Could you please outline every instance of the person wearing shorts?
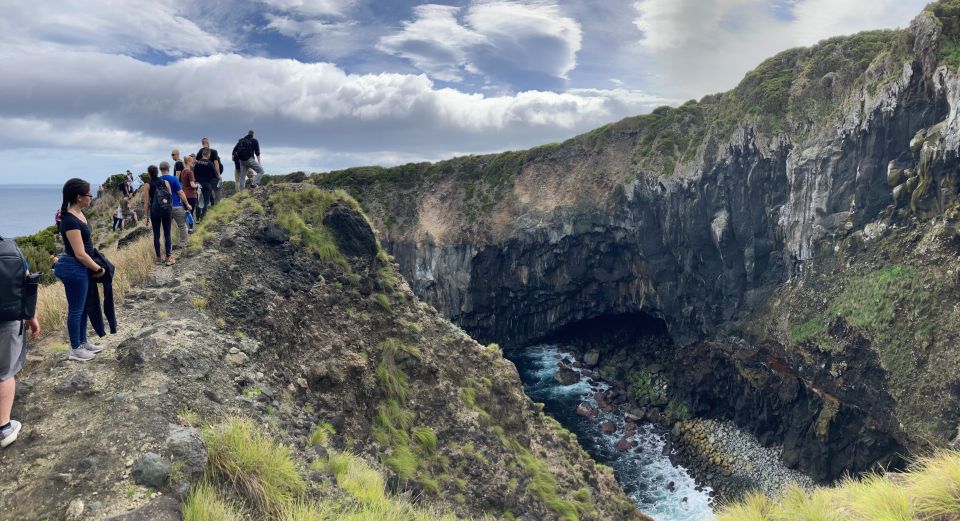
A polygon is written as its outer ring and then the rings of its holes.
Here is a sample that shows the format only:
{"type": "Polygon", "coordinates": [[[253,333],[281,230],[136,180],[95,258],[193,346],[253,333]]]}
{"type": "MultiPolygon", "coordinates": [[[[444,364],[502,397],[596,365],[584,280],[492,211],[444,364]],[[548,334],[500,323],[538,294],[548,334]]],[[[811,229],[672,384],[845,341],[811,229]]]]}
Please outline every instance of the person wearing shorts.
{"type": "MultiPolygon", "coordinates": [[[[25,321],[8,321],[0,322],[0,448],[5,448],[14,442],[17,438],[21,429],[21,423],[11,418],[12,410],[16,389],[15,375],[23,368],[26,356],[26,333],[30,332],[34,339],[40,335],[40,325],[35,315],[32,319],[25,321]]],[[[29,270],[29,265],[25,263],[25,267],[29,270]]]]}

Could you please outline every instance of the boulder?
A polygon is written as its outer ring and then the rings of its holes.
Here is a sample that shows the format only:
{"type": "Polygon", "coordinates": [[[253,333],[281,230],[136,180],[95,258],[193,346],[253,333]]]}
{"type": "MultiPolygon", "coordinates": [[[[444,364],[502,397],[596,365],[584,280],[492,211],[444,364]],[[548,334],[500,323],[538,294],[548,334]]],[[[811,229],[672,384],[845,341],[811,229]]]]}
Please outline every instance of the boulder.
{"type": "Polygon", "coordinates": [[[78,393],[89,394],[93,392],[94,379],[90,371],[86,370],[81,370],[64,378],[54,386],[54,390],[59,393],[78,393]]]}
{"type": "Polygon", "coordinates": [[[593,407],[586,404],[582,403],[577,406],[576,411],[577,414],[584,417],[595,417],[599,414],[597,410],[593,407]]]}
{"type": "Polygon", "coordinates": [[[598,365],[600,355],[599,351],[595,349],[592,349],[584,355],[583,362],[586,366],[590,367],[594,367],[598,365]]]}
{"type": "Polygon", "coordinates": [[[182,465],[181,470],[187,478],[199,477],[206,467],[208,459],[207,448],[203,436],[197,429],[186,427],[175,427],[166,439],[165,446],[166,452],[174,462],[178,462],[182,465]]]}
{"type": "Polygon", "coordinates": [[[563,366],[555,373],[554,378],[555,380],[562,385],[571,385],[576,384],[579,380],[579,375],[573,369],[568,367],[563,366]]]}
{"type": "Polygon", "coordinates": [[[340,251],[345,256],[355,258],[362,257],[373,258],[377,255],[379,250],[376,238],[372,230],[363,215],[351,208],[342,204],[333,204],[323,219],[323,224],[329,228],[333,235],[340,251]]]}
{"type": "Polygon", "coordinates": [[[613,434],[616,430],[616,426],[613,422],[608,420],[601,423],[600,427],[602,432],[605,434],[613,434]]]}
{"type": "Polygon", "coordinates": [[[149,452],[140,457],[134,465],[132,472],[134,480],[138,484],[155,489],[161,489],[166,483],[168,479],[171,467],[170,462],[154,452],[149,452]]]}

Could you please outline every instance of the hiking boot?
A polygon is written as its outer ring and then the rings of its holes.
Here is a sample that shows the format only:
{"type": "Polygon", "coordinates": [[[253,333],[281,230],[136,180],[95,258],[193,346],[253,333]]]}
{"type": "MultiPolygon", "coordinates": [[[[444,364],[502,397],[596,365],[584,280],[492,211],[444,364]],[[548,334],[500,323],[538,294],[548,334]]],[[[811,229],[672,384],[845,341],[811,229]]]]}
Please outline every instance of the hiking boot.
{"type": "Polygon", "coordinates": [[[21,429],[21,422],[14,420],[10,420],[9,426],[1,430],[0,431],[0,448],[5,448],[11,444],[16,440],[21,429]]]}
{"type": "Polygon", "coordinates": [[[85,343],[81,345],[81,348],[85,349],[90,352],[96,354],[102,351],[103,349],[102,347],[95,344],[89,342],[85,342],[85,343]]]}
{"type": "Polygon", "coordinates": [[[166,266],[173,266],[176,262],[175,258],[172,256],[168,256],[167,260],[166,261],[166,266]]]}
{"type": "Polygon", "coordinates": [[[162,265],[163,263],[163,259],[160,257],[156,257],[155,261],[156,265],[162,265]]]}
{"type": "Polygon", "coordinates": [[[68,359],[77,361],[84,362],[88,361],[94,358],[96,355],[92,352],[88,350],[82,346],[78,348],[71,349],[69,354],[68,359]]]}

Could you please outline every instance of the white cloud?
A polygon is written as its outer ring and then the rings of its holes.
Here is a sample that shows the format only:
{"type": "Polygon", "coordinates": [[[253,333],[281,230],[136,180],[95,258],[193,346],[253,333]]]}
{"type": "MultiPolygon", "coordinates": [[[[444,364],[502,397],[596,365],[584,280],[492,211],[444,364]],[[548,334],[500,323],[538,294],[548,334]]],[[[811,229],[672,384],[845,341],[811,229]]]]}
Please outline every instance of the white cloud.
{"type": "Polygon", "coordinates": [[[664,100],[623,89],[581,89],[564,93],[528,91],[512,95],[489,96],[436,87],[425,75],[393,74],[348,74],[335,65],[226,54],[182,59],[165,65],[152,65],[128,57],[98,53],[53,52],[0,49],[0,59],[9,68],[0,78],[0,113],[8,133],[0,134],[0,143],[21,148],[55,143],[59,147],[85,147],[96,150],[129,148],[136,141],[153,145],[195,140],[208,133],[221,148],[228,148],[248,128],[253,127],[264,142],[286,147],[337,150],[346,153],[402,153],[437,158],[452,150],[462,150],[467,142],[476,151],[522,147],[566,137],[616,119],[645,111],[664,100]],[[110,71],[110,74],[89,74],[90,70],[110,71]]]}
{"type": "Polygon", "coordinates": [[[327,21],[320,19],[313,19],[299,20],[291,17],[267,13],[266,18],[268,22],[266,28],[295,39],[312,55],[335,60],[352,54],[361,46],[363,38],[358,22],[350,20],[327,21]]]}
{"type": "Polygon", "coordinates": [[[458,7],[430,4],[417,6],[414,21],[404,22],[401,32],[381,38],[379,50],[408,59],[421,70],[440,80],[459,81],[466,72],[479,74],[504,83],[525,86],[547,83],[558,78],[563,79],[576,67],[576,55],[582,44],[582,30],[576,20],[565,15],[556,4],[541,1],[523,2],[508,0],[492,0],[472,3],[465,11],[458,7]]]}
{"type": "Polygon", "coordinates": [[[273,8],[285,11],[296,12],[304,15],[317,16],[331,16],[338,17],[345,16],[356,4],[356,0],[261,0],[261,2],[273,8]]]}
{"type": "Polygon", "coordinates": [[[215,32],[206,30],[194,20],[186,17],[183,3],[177,0],[132,0],[121,2],[92,2],[80,0],[53,0],[41,2],[29,2],[25,0],[10,0],[4,3],[3,15],[0,19],[0,43],[8,46],[19,44],[33,46],[41,42],[47,46],[61,46],[94,51],[133,54],[153,51],[172,56],[201,55],[231,50],[230,42],[215,32]]]}
{"type": "Polygon", "coordinates": [[[458,22],[457,15],[461,11],[460,7],[431,4],[417,6],[414,10],[415,20],[404,22],[402,31],[382,38],[378,45],[378,49],[410,60],[417,68],[427,73],[432,77],[445,81],[458,81],[462,79],[462,72],[468,64],[468,52],[471,47],[481,44],[485,39],[482,35],[463,26],[458,22]]]}
{"type": "Polygon", "coordinates": [[[636,14],[635,22],[642,46],[652,58],[651,76],[668,92],[667,87],[681,96],[697,96],[730,88],[738,82],[746,72],[768,57],[788,48],[811,45],[825,38],[871,29],[902,27],[923,8],[927,0],[792,0],[787,3],[776,4],[765,0],[640,0],[633,3],[636,14]]]}

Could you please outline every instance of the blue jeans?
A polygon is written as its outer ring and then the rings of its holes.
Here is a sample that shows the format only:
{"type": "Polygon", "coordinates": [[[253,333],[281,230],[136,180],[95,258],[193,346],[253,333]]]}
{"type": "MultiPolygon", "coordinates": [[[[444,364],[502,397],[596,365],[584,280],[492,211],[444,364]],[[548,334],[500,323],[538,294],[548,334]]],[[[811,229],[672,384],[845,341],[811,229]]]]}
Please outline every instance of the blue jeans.
{"type": "Polygon", "coordinates": [[[68,304],[67,327],[70,339],[71,347],[75,349],[87,342],[87,332],[88,318],[86,313],[85,305],[90,282],[87,268],[74,258],[63,253],[58,259],[54,268],[54,273],[63,283],[68,304]]]}

